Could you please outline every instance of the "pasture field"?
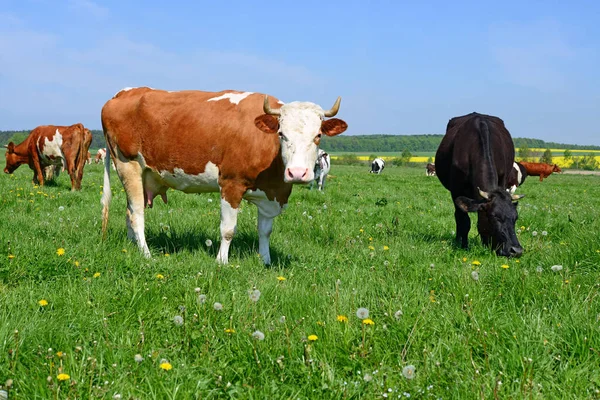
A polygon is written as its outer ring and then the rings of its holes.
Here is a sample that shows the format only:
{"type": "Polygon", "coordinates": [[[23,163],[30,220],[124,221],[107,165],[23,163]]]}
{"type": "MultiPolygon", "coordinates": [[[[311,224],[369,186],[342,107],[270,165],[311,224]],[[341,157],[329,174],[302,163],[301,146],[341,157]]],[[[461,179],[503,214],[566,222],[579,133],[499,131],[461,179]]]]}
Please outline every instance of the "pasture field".
{"type": "Polygon", "coordinates": [[[600,398],[600,176],[553,175],[543,182],[529,178],[517,192],[527,196],[520,201],[519,238],[526,252],[520,259],[499,258],[479,243],[474,222],[468,251],[453,246],[454,217],[450,196],[435,177],[426,177],[423,168],[387,167],[382,175],[369,174],[364,167],[334,166],[324,194],[296,186],[286,212],[275,220],[271,244],[274,266],[264,267],[257,255],[256,209],[244,203],[227,266],[214,263],[219,241],[218,194],[191,195],[170,191],[167,206],[157,197],[154,208],[146,211],[146,234],[154,258],[145,260],[126,236],[124,191],[112,170],[113,199],[107,238],[102,240],[100,215],[101,165],[86,166],[81,192],[71,194],[66,175],[43,188],[33,188],[27,166],[0,178],[0,385],[11,378],[10,399],[185,399],[192,398],[347,399],[351,398],[484,399],[502,398],[565,399],[600,398]],[[368,308],[368,319],[358,319],[357,309],[368,308]]]}

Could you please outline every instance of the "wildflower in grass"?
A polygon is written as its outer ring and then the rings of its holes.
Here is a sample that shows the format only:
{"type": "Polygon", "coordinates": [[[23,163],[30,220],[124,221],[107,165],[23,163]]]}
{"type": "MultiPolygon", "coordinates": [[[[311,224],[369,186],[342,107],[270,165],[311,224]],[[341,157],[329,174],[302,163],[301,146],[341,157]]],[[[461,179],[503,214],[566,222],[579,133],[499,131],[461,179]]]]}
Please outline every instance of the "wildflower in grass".
{"type": "Polygon", "coordinates": [[[306,338],[310,341],[314,341],[318,340],[318,336],[313,334],[311,335],[310,335],[306,338]]]}
{"type": "Polygon", "coordinates": [[[59,205],[58,210],[62,212],[62,210],[63,212],[65,208],[64,207],[64,206],[60,206],[59,205]]]}
{"type": "Polygon", "coordinates": [[[548,232],[546,231],[542,231],[541,235],[542,233],[542,236],[547,236],[548,232]]]}
{"type": "Polygon", "coordinates": [[[171,255],[169,253],[165,253],[164,255],[165,257],[169,257],[171,255]]]}
{"type": "Polygon", "coordinates": [[[181,315],[176,315],[175,317],[174,315],[173,321],[176,326],[182,326],[184,322],[183,317],[179,316],[181,315]]]}
{"type": "Polygon", "coordinates": [[[365,373],[363,377],[363,379],[365,382],[369,382],[373,379],[371,374],[365,373]]]}
{"type": "Polygon", "coordinates": [[[252,337],[256,340],[260,341],[264,340],[265,336],[264,333],[258,330],[252,333],[252,337]]]}
{"type": "Polygon", "coordinates": [[[282,276],[279,276],[278,275],[277,280],[281,282],[286,280],[286,278],[282,276]]]}
{"type": "Polygon", "coordinates": [[[205,241],[205,245],[208,247],[211,247],[213,243],[212,244],[212,240],[208,239],[205,241]]]}
{"type": "Polygon", "coordinates": [[[464,262],[468,261],[467,260],[467,257],[463,257],[462,260],[464,262]]]}
{"type": "Polygon", "coordinates": [[[202,290],[198,287],[197,287],[194,289],[195,293],[199,294],[201,291],[202,290]]]}
{"type": "Polygon", "coordinates": [[[388,262],[387,260],[383,262],[383,265],[387,267],[388,265],[389,267],[389,260],[388,262]]]}
{"type": "Polygon", "coordinates": [[[232,334],[235,333],[235,330],[232,328],[227,328],[224,330],[225,332],[226,333],[232,334]]]}
{"type": "Polygon", "coordinates": [[[537,268],[536,266],[536,271],[537,273],[541,273],[543,272],[543,268],[542,266],[538,266],[537,268]]]}
{"type": "Polygon", "coordinates": [[[322,321],[317,321],[317,323],[316,321],[317,325],[321,326],[325,326],[325,323],[322,321]]]}
{"type": "Polygon", "coordinates": [[[57,378],[60,381],[64,381],[70,379],[70,377],[69,375],[65,373],[62,373],[58,375],[57,378]]]}
{"type": "Polygon", "coordinates": [[[369,250],[374,251],[375,250],[374,246],[370,245],[369,247],[368,245],[369,250]]]}
{"type": "Polygon", "coordinates": [[[93,278],[97,278],[101,276],[101,273],[100,272],[96,272],[95,274],[94,272],[93,278]]]}
{"type": "Polygon", "coordinates": [[[476,281],[480,280],[479,279],[479,275],[478,271],[472,271],[471,274],[472,279],[476,281]]]}
{"type": "Polygon", "coordinates": [[[257,289],[255,289],[248,292],[250,300],[255,303],[259,301],[261,294],[261,292],[257,289]]]}
{"type": "Polygon", "coordinates": [[[198,301],[200,304],[204,304],[206,302],[207,296],[203,294],[200,294],[198,297],[198,301]]]}
{"type": "Polygon", "coordinates": [[[217,311],[222,311],[223,309],[223,305],[221,303],[217,302],[216,301],[213,305],[214,310],[217,311]]]}
{"type": "Polygon", "coordinates": [[[80,266],[80,262],[79,261],[75,261],[74,264],[75,267],[79,267],[80,266]]]}
{"type": "Polygon", "coordinates": [[[415,366],[413,365],[408,365],[403,368],[402,373],[405,378],[410,380],[414,379],[415,375],[415,366]]]}
{"type": "Polygon", "coordinates": [[[122,249],[123,254],[124,253],[127,253],[127,249],[122,249]]]}
{"type": "Polygon", "coordinates": [[[389,248],[386,244],[384,247],[383,245],[383,250],[386,251],[390,250],[389,249],[389,248]]]}
{"type": "Polygon", "coordinates": [[[163,275],[159,273],[159,274],[156,275],[156,279],[160,280],[164,280],[165,276],[164,278],[164,275],[163,275]]]}
{"type": "Polygon", "coordinates": [[[286,322],[286,318],[285,316],[281,316],[278,321],[280,322],[278,323],[284,324],[286,322]]]}
{"type": "Polygon", "coordinates": [[[509,265],[505,264],[504,264],[500,267],[504,269],[508,269],[511,267],[509,265]]]}
{"type": "Polygon", "coordinates": [[[481,262],[477,260],[473,260],[475,261],[472,261],[472,265],[476,266],[480,266],[481,264],[481,262]]]}
{"type": "Polygon", "coordinates": [[[144,357],[140,354],[136,354],[134,357],[134,361],[137,363],[140,363],[144,361],[144,357]]]}
{"type": "Polygon", "coordinates": [[[553,265],[551,268],[552,271],[555,272],[561,271],[563,268],[563,266],[561,265],[553,265]]]}
{"type": "Polygon", "coordinates": [[[38,304],[42,307],[44,307],[48,305],[48,301],[44,299],[42,299],[38,301],[38,304]]]}
{"type": "Polygon", "coordinates": [[[336,318],[338,322],[348,322],[348,317],[343,315],[338,315],[336,318]]]}
{"type": "Polygon", "coordinates": [[[532,233],[532,237],[533,235],[534,237],[537,236],[538,232],[537,234],[537,231],[533,231],[532,233]]]}
{"type": "Polygon", "coordinates": [[[359,308],[356,313],[357,317],[362,320],[367,319],[369,316],[369,310],[366,308],[359,308]]]}
{"type": "Polygon", "coordinates": [[[520,227],[521,231],[525,231],[526,229],[526,227],[524,226],[522,226],[520,227]]]}
{"type": "Polygon", "coordinates": [[[365,319],[361,322],[365,325],[374,325],[374,321],[368,318],[366,319],[365,319]]]}
{"type": "Polygon", "coordinates": [[[402,310],[397,310],[394,314],[395,319],[398,320],[402,318],[403,314],[402,310]]]}
{"type": "Polygon", "coordinates": [[[171,363],[164,359],[163,359],[159,365],[159,367],[163,370],[168,371],[172,369],[173,368],[171,363]]]}
{"type": "Polygon", "coordinates": [[[56,252],[57,255],[59,256],[63,256],[65,253],[65,249],[63,248],[58,248],[56,252]]]}
{"type": "Polygon", "coordinates": [[[359,228],[359,232],[362,233],[364,232],[364,229],[361,228],[360,230],[359,228]]]}
{"type": "Polygon", "coordinates": [[[15,256],[11,254],[10,255],[9,253],[8,258],[11,259],[15,258],[15,256]]]}

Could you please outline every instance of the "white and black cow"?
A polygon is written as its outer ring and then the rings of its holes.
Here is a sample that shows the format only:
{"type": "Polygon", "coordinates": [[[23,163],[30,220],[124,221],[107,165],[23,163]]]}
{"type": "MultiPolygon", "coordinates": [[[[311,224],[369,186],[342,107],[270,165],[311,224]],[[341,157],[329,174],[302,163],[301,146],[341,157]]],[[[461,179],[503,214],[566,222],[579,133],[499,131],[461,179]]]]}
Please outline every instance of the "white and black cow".
{"type": "Polygon", "coordinates": [[[385,167],[385,163],[383,159],[381,158],[377,158],[375,159],[374,159],[371,165],[371,169],[370,173],[380,174],[383,170],[385,167]]]}
{"type": "Polygon", "coordinates": [[[508,185],[507,189],[511,195],[515,193],[516,189],[523,184],[525,180],[528,175],[526,168],[520,163],[514,162],[513,164],[513,168],[509,174],[508,179],[507,185],[508,185]]]}
{"type": "Polygon", "coordinates": [[[321,149],[319,149],[317,158],[314,169],[314,179],[311,183],[310,188],[312,189],[316,183],[319,191],[322,191],[325,184],[326,178],[330,170],[330,155],[321,149]]]}

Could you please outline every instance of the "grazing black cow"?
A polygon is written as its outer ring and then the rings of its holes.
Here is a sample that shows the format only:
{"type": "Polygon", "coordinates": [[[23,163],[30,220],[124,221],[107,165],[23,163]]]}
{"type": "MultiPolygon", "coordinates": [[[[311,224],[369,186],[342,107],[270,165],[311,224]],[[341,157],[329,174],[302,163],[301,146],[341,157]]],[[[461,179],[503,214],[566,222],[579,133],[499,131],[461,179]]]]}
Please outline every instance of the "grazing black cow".
{"type": "Polygon", "coordinates": [[[437,175],[443,186],[450,191],[455,206],[456,238],[463,248],[468,248],[468,235],[470,228],[470,220],[468,212],[478,211],[478,230],[484,245],[491,245],[499,256],[520,256],[523,250],[515,234],[515,224],[518,217],[516,200],[524,196],[511,195],[506,189],[508,177],[513,167],[514,157],[514,147],[511,136],[500,118],[476,113],[472,113],[464,116],[452,118],[448,123],[446,133],[436,153],[436,165],[437,175]]]}
{"type": "Polygon", "coordinates": [[[426,175],[429,176],[435,176],[436,174],[435,164],[429,163],[427,163],[426,168],[426,175]]]}
{"type": "Polygon", "coordinates": [[[371,169],[370,173],[380,174],[383,170],[385,166],[385,163],[383,159],[381,158],[375,158],[373,162],[372,161],[371,169]]]}
{"type": "Polygon", "coordinates": [[[522,185],[528,175],[526,168],[520,163],[514,162],[513,164],[513,168],[509,174],[507,185],[507,189],[512,195],[516,190],[516,188],[522,185]]]}

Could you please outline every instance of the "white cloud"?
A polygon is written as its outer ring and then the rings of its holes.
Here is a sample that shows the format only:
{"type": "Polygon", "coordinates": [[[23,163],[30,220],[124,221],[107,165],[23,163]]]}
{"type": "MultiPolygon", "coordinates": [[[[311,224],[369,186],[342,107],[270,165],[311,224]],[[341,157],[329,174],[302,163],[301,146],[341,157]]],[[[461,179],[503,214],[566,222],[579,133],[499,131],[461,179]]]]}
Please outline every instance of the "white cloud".
{"type": "Polygon", "coordinates": [[[70,0],[69,4],[72,9],[77,11],[91,15],[94,17],[99,19],[107,17],[110,11],[106,8],[101,6],[90,0],[70,0]]]}

